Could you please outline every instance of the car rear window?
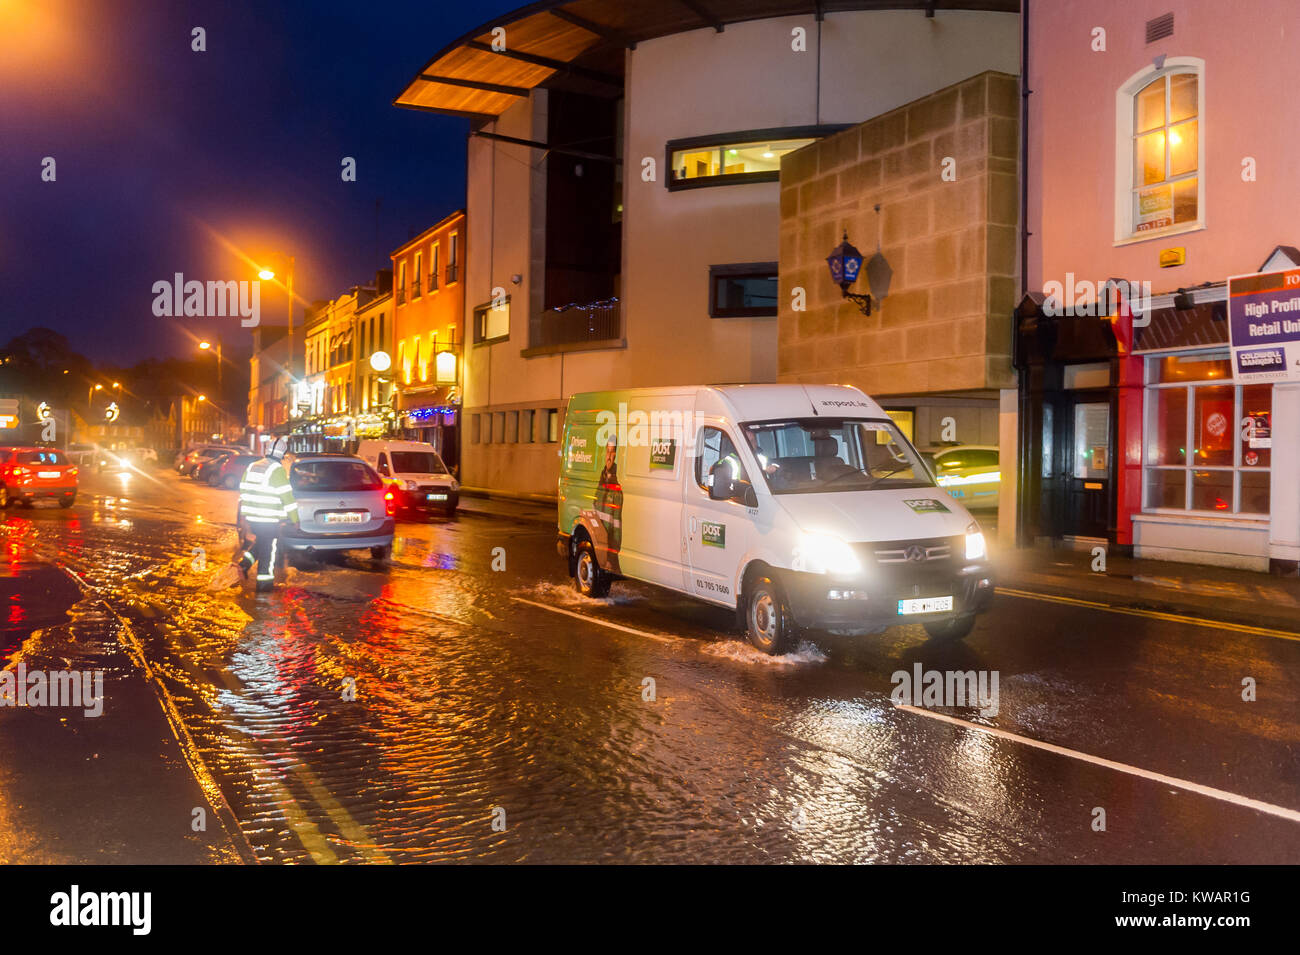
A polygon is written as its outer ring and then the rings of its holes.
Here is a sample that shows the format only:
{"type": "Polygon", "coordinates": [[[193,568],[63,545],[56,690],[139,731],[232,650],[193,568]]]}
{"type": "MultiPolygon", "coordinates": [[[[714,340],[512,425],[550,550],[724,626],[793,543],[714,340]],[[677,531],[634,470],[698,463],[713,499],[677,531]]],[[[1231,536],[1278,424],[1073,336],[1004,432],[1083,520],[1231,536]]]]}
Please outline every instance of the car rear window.
{"type": "Polygon", "coordinates": [[[293,464],[290,474],[290,484],[295,491],[345,492],[382,489],[383,484],[378,474],[363,462],[346,460],[299,461],[293,464]]]}
{"type": "Polygon", "coordinates": [[[17,453],[15,459],[18,464],[37,464],[58,465],[66,463],[59,453],[54,451],[27,451],[17,453]]]}

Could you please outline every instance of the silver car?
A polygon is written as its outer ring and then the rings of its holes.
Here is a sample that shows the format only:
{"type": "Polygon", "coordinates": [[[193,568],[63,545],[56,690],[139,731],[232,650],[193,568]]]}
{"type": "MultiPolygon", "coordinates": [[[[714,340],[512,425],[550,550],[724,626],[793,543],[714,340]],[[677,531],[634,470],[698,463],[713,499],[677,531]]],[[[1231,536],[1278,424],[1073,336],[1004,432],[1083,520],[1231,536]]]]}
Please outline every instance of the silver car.
{"type": "Polygon", "coordinates": [[[348,455],[321,453],[287,455],[283,460],[298,507],[299,523],[286,525],[280,540],[291,552],[306,553],[366,549],[375,560],[386,560],[391,554],[394,526],[395,498],[378,474],[360,458],[348,455]]]}

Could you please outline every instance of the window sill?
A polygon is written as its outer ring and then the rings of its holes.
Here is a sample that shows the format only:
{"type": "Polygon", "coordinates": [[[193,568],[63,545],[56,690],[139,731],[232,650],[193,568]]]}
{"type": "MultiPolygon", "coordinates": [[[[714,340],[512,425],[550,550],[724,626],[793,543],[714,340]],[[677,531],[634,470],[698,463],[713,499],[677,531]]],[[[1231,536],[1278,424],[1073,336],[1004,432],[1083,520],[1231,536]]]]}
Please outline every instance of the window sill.
{"type": "Polygon", "coordinates": [[[1169,524],[1192,523],[1200,525],[1210,524],[1248,529],[1268,530],[1271,519],[1269,515],[1225,515],[1220,512],[1188,510],[1160,509],[1151,509],[1133,515],[1133,521],[1138,522],[1169,524]]]}
{"type": "Polygon", "coordinates": [[[1153,241],[1161,240],[1198,231],[1202,231],[1206,229],[1205,223],[1194,223],[1156,232],[1141,234],[1122,239],[1118,239],[1113,242],[1113,247],[1123,247],[1153,241]]]}
{"type": "Polygon", "coordinates": [[[509,335],[505,335],[473,342],[474,347],[493,345],[505,342],[509,340],[509,335]]]}

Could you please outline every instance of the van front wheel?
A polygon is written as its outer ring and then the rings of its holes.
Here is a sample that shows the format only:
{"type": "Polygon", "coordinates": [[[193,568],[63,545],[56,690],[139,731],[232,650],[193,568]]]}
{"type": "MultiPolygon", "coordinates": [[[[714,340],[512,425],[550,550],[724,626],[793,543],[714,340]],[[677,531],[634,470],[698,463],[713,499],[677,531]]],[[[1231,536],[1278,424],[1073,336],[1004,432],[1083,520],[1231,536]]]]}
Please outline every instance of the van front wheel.
{"type": "Polygon", "coordinates": [[[609,592],[612,580],[611,576],[599,567],[594,547],[589,540],[581,540],[577,546],[577,555],[575,565],[575,580],[578,591],[584,596],[594,598],[604,598],[609,592]]]}
{"type": "Polygon", "coordinates": [[[781,588],[770,576],[759,576],[750,583],[746,590],[746,625],[748,640],[758,649],[772,655],[783,654],[793,649],[797,643],[799,634],[781,588]]]}

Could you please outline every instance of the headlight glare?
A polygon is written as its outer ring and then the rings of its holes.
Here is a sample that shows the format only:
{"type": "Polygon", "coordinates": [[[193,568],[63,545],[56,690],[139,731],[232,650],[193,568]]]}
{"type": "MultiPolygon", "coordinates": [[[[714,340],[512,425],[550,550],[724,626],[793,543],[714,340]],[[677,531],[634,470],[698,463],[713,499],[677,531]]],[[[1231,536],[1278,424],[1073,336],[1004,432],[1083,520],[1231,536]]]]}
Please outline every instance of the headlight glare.
{"type": "Polygon", "coordinates": [[[966,560],[970,561],[984,559],[987,555],[986,541],[983,534],[978,529],[978,525],[972,524],[968,530],[965,538],[966,546],[966,560]]]}
{"type": "Polygon", "coordinates": [[[808,573],[829,574],[840,576],[851,576],[860,572],[861,565],[851,546],[840,538],[829,535],[805,534],[793,555],[792,569],[808,573]]]}

